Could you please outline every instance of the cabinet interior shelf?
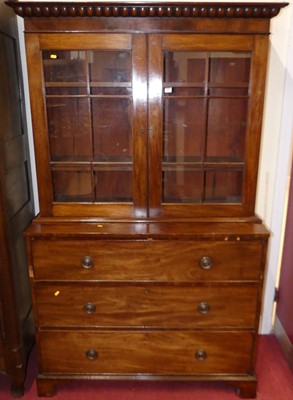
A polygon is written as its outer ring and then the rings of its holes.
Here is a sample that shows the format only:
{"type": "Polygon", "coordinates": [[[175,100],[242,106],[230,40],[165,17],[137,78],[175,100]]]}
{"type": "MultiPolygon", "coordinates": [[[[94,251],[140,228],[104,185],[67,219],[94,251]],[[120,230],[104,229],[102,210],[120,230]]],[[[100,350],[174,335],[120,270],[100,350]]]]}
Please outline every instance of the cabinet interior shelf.
{"type": "Polygon", "coordinates": [[[50,81],[46,81],[45,83],[45,87],[80,87],[85,88],[89,86],[92,87],[122,87],[131,88],[132,84],[131,82],[88,82],[77,82],[55,81],[57,82],[50,81]]]}

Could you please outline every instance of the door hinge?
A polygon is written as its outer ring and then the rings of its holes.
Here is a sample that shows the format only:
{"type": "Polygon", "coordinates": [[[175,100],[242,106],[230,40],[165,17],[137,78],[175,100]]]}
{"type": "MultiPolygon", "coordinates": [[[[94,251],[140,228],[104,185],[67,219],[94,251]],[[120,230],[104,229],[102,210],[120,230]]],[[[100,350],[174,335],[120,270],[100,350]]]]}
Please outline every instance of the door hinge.
{"type": "Polygon", "coordinates": [[[275,291],[274,298],[274,302],[278,303],[279,302],[280,294],[279,290],[276,286],[275,291]]]}

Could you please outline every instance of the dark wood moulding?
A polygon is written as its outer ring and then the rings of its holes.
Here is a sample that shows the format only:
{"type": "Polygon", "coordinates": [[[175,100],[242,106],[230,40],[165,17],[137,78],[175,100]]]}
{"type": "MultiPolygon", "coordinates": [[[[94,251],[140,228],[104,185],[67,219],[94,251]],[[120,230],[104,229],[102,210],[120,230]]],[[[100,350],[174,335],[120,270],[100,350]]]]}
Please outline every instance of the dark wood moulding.
{"type": "Polygon", "coordinates": [[[164,2],[164,3],[148,1],[147,3],[143,2],[113,2],[108,3],[104,2],[42,2],[20,1],[6,1],[5,3],[14,9],[15,13],[22,17],[113,17],[170,18],[272,18],[279,14],[281,8],[285,7],[289,3],[226,3],[228,2],[214,3],[198,2],[192,3],[164,2]]]}

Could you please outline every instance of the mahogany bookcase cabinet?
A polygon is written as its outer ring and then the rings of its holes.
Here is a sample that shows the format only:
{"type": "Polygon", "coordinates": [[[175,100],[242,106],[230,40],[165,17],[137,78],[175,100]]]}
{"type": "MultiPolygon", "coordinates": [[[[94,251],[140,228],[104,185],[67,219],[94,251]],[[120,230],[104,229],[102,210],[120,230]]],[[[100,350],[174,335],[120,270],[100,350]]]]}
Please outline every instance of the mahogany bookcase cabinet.
{"type": "Polygon", "coordinates": [[[254,213],[270,19],[277,15],[284,3],[140,3],[10,2],[16,13],[24,18],[40,204],[40,213],[26,232],[35,317],[39,368],[37,383],[39,396],[54,395],[57,384],[70,379],[131,379],[224,381],[236,387],[242,398],[256,396],[257,382],[254,371],[268,232],[254,213]]]}

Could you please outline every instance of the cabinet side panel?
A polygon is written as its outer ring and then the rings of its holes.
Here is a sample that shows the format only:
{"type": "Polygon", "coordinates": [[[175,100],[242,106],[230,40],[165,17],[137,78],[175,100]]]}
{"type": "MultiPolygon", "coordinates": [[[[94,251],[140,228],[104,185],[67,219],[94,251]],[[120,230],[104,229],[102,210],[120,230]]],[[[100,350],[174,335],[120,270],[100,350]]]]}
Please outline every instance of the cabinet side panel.
{"type": "Polygon", "coordinates": [[[259,159],[260,144],[262,124],[265,87],[267,64],[268,48],[269,38],[265,35],[255,35],[252,60],[250,89],[251,95],[248,117],[248,127],[247,125],[248,134],[246,144],[247,173],[243,196],[246,207],[247,213],[254,213],[256,190],[257,178],[259,159]]]}
{"type": "Polygon", "coordinates": [[[52,215],[52,197],[51,175],[49,167],[49,155],[48,130],[46,116],[42,79],[43,75],[41,53],[37,35],[26,35],[26,44],[28,71],[30,94],[34,137],[35,149],[35,154],[37,167],[38,187],[40,203],[40,211],[41,215],[48,216],[52,215]]]}

